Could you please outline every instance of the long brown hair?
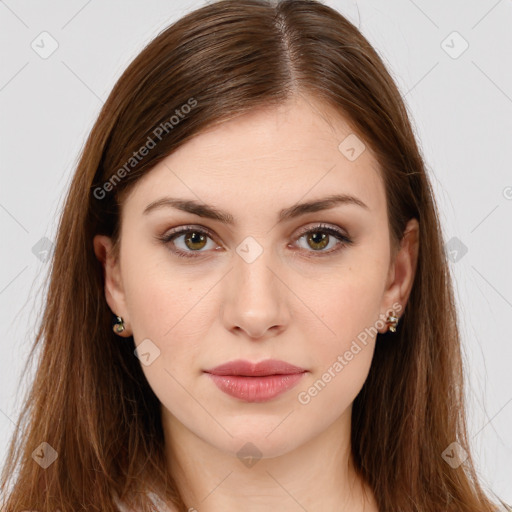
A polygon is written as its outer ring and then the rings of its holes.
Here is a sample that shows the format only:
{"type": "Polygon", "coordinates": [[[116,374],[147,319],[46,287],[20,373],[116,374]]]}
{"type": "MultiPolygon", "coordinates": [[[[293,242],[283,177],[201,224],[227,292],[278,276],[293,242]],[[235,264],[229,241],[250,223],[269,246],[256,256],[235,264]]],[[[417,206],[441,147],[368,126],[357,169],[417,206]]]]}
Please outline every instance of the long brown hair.
{"type": "Polygon", "coordinates": [[[479,484],[467,439],[460,340],[450,274],[431,186],[401,96],[378,54],[356,28],[336,11],[314,0],[286,0],[274,5],[263,0],[223,0],[203,7],[181,18],[147,45],[121,76],[103,107],[80,156],[60,220],[42,320],[27,365],[39,351],[36,374],[19,417],[0,484],[5,512],[33,509],[42,512],[61,510],[114,511],[113,494],[144,508],[150,506],[143,494],[149,482],[156,483],[161,496],[182,510],[187,510],[165,461],[159,401],[151,389],[133,352],[133,338],[121,343],[111,328],[112,314],[105,300],[102,268],[94,253],[92,239],[101,232],[118,241],[121,199],[140,178],[166,156],[203,129],[257,108],[277,106],[296,92],[317,97],[348,119],[354,132],[374,150],[382,169],[386,190],[390,231],[393,244],[400,242],[407,220],[417,217],[420,227],[419,257],[413,288],[397,333],[379,335],[369,376],[353,405],[352,448],[357,470],[373,489],[380,512],[488,512],[498,509],[479,484]],[[455,441],[469,455],[465,462],[453,469],[441,454],[455,441]],[[58,458],[45,469],[34,461],[38,450],[47,457],[53,454],[45,442],[56,452],[58,458]]]}

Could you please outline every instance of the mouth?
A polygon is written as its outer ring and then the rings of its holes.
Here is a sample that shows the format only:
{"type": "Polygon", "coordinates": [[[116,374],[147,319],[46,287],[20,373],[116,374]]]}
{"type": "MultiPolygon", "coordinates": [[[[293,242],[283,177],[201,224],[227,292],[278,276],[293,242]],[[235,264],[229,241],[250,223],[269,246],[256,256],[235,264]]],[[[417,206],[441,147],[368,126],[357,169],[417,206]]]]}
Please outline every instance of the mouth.
{"type": "Polygon", "coordinates": [[[289,390],[297,384],[307,372],[306,369],[278,360],[267,360],[257,363],[252,363],[248,361],[235,360],[204,371],[219,389],[230,396],[246,402],[266,402],[289,390]]]}

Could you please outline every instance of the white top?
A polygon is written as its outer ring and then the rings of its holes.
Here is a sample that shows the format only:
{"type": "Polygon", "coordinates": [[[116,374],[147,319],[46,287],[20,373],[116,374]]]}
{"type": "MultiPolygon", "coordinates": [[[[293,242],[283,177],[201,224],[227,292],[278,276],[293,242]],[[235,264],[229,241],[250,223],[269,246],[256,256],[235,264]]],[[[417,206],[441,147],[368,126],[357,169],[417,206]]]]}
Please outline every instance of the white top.
{"type": "MultiPolygon", "coordinates": [[[[148,492],[147,495],[155,506],[158,512],[177,512],[176,508],[169,508],[158,495],[152,492],[148,492]]],[[[123,502],[119,501],[119,499],[115,498],[116,505],[117,505],[120,512],[139,512],[129,507],[123,502]]]]}

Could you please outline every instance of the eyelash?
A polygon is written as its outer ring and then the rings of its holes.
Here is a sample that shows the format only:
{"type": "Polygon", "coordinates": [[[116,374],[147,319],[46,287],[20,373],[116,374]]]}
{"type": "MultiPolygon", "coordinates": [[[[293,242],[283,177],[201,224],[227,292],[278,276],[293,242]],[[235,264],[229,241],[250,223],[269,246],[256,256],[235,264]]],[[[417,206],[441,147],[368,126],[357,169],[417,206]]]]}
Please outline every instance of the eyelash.
{"type": "MultiPolygon", "coordinates": [[[[340,241],[337,248],[326,251],[307,251],[315,254],[307,257],[322,257],[326,255],[330,255],[339,251],[346,246],[351,245],[353,241],[336,228],[323,224],[319,224],[302,232],[296,237],[294,241],[298,241],[304,236],[313,233],[323,232],[333,236],[340,241]]],[[[186,226],[156,238],[167,245],[180,235],[191,233],[195,233],[208,236],[209,238],[213,239],[212,233],[208,229],[189,226],[186,226]]],[[[199,253],[206,251],[183,251],[180,249],[172,249],[172,252],[179,257],[186,258],[194,258],[201,257],[199,253]]]]}

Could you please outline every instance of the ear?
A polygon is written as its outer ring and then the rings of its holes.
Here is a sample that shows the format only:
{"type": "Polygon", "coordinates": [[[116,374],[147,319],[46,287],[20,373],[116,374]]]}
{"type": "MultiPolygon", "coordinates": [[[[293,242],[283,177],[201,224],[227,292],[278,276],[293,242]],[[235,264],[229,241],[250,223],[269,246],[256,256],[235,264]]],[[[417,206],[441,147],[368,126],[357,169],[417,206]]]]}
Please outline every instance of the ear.
{"type": "MultiPolygon", "coordinates": [[[[419,249],[419,224],[416,218],[411,218],[407,224],[399,248],[391,262],[388,274],[388,277],[382,303],[383,315],[387,316],[392,310],[398,318],[402,316],[411,292],[416,272],[419,249]]],[[[378,332],[387,332],[387,325],[382,329],[378,332]]]]}
{"type": "Polygon", "coordinates": [[[105,287],[105,298],[111,310],[114,314],[123,318],[125,326],[125,330],[118,335],[123,337],[127,337],[131,336],[129,325],[129,319],[121,277],[120,266],[119,259],[114,258],[113,251],[113,244],[110,237],[103,235],[96,235],[93,240],[95,255],[102,265],[105,287]]]}

